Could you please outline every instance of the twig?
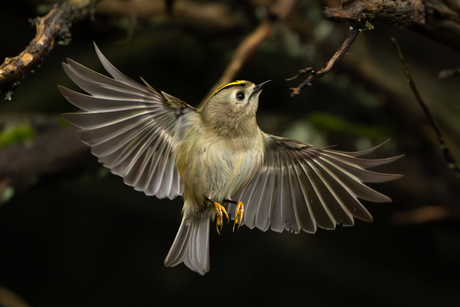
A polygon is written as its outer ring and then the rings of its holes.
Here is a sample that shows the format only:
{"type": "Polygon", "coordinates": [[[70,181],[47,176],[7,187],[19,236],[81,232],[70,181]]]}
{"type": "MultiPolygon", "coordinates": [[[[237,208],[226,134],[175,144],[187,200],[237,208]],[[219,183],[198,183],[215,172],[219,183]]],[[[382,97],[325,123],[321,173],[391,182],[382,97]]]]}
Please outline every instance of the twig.
{"type": "Polygon", "coordinates": [[[36,34],[34,38],[30,43],[28,47],[17,56],[12,58],[6,58],[4,62],[0,67],[0,92],[4,93],[5,99],[10,100],[14,90],[19,84],[23,77],[37,67],[53,48],[56,42],[65,45],[69,43],[71,39],[71,35],[69,28],[76,22],[93,14],[95,5],[100,0],[68,0],[55,5],[46,16],[36,18],[32,21],[36,28],[36,34]]]}
{"type": "Polygon", "coordinates": [[[413,79],[410,73],[409,67],[405,61],[399,46],[395,38],[392,38],[392,42],[395,46],[401,61],[404,68],[405,75],[413,93],[415,96],[419,104],[422,108],[432,127],[437,136],[439,142],[445,159],[450,169],[454,170],[460,178],[460,168],[456,163],[450,151],[446,145],[443,136],[439,127],[434,117],[417,88],[413,79]]]}
{"type": "Polygon", "coordinates": [[[291,81],[296,79],[300,76],[306,73],[310,74],[298,87],[290,88],[291,93],[291,97],[295,96],[300,94],[301,90],[307,86],[311,86],[311,80],[314,78],[324,77],[332,68],[334,65],[341,57],[351,46],[355,40],[358,35],[362,30],[361,28],[354,28],[350,27],[349,34],[347,38],[342,44],[337,51],[333,56],[328,62],[326,67],[318,71],[314,71],[311,67],[300,70],[297,75],[291,78],[286,79],[287,81],[291,81]]]}

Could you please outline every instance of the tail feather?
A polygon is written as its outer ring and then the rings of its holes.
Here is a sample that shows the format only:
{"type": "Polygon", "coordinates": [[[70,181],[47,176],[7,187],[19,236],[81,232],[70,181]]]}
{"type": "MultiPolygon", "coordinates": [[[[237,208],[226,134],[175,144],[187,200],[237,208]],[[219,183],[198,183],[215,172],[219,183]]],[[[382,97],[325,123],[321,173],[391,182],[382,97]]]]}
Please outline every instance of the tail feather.
{"type": "Polygon", "coordinates": [[[202,275],[209,271],[210,266],[209,247],[209,238],[210,216],[195,216],[184,214],[180,227],[173,243],[165,260],[165,265],[169,267],[175,266],[183,262],[192,270],[202,275]]]}

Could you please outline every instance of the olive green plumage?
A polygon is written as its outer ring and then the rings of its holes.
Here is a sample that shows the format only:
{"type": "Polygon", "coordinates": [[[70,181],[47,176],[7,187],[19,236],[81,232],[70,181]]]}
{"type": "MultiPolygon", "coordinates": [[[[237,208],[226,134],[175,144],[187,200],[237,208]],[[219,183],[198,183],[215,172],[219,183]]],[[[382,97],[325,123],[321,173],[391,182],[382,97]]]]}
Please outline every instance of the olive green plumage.
{"type": "Polygon", "coordinates": [[[227,201],[241,201],[245,206],[243,224],[251,228],[270,229],[280,232],[286,230],[297,233],[303,230],[313,234],[317,228],[334,229],[337,224],[352,226],[355,218],[371,221],[372,217],[357,198],[375,202],[390,202],[388,197],[366,186],[362,182],[383,182],[399,178],[400,175],[373,172],[366,169],[391,162],[400,157],[381,159],[363,159],[359,157],[375,150],[378,146],[362,152],[344,152],[314,146],[293,140],[266,134],[259,129],[255,117],[263,84],[256,85],[248,81],[236,81],[220,87],[199,111],[181,100],[163,92],[159,93],[146,83],[142,85],[130,79],[117,70],[96,47],[98,57],[112,78],[97,73],[69,59],[62,67],[75,83],[89,94],[83,94],[61,87],[62,94],[82,112],[63,114],[65,119],[79,128],[78,137],[89,146],[100,162],[114,173],[124,178],[125,183],[149,195],[172,198],[182,194],[184,199],[183,216],[179,230],[165,261],[165,265],[174,266],[182,262],[201,275],[209,271],[209,235],[210,221],[216,214],[213,202],[227,206],[231,217],[235,217],[235,206],[227,201]]]}

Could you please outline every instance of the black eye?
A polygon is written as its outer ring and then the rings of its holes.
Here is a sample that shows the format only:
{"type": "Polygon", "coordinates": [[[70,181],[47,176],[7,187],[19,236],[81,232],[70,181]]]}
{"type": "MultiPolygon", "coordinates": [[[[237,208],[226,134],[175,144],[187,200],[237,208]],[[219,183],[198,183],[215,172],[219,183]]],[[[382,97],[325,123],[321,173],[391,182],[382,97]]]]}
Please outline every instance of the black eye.
{"type": "Polygon", "coordinates": [[[244,93],[243,92],[239,92],[236,94],[236,98],[239,100],[243,100],[245,97],[244,93]]]}

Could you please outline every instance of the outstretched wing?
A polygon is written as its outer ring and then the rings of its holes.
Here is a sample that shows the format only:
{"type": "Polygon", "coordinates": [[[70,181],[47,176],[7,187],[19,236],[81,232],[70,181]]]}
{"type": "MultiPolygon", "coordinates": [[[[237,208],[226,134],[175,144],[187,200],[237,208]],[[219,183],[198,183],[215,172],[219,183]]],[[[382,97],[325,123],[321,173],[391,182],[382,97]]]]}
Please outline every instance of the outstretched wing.
{"type": "Polygon", "coordinates": [[[334,229],[337,224],[349,226],[354,225],[354,218],[372,222],[372,216],[360,202],[358,198],[373,202],[391,202],[390,198],[366,186],[362,182],[383,182],[399,178],[401,175],[379,173],[366,170],[368,168],[392,162],[402,156],[383,159],[363,159],[358,157],[372,152],[381,145],[365,151],[355,152],[344,152],[333,150],[329,148],[321,148],[289,139],[274,136],[266,135],[266,142],[264,164],[247,186],[233,198],[245,204],[244,224],[250,228],[256,227],[264,231],[269,228],[280,233],[284,229],[297,233],[301,230],[311,233],[316,232],[317,227],[328,229],[334,229]]]}
{"type": "Polygon", "coordinates": [[[92,153],[99,158],[99,162],[110,169],[112,173],[123,177],[125,183],[149,195],[155,195],[160,198],[168,197],[173,198],[183,193],[183,186],[176,167],[172,144],[173,134],[178,124],[186,116],[196,116],[196,110],[182,101],[165,93],[160,94],[144,81],[146,86],[140,84],[127,77],[114,67],[95,46],[98,57],[106,70],[113,78],[102,75],[87,68],[69,59],[63,65],[65,72],[80,88],[90,94],[88,95],[76,92],[63,87],[59,87],[61,94],[70,102],[84,111],[80,112],[62,114],[63,118],[80,129],[77,135],[80,140],[91,146],[92,153]]]}

